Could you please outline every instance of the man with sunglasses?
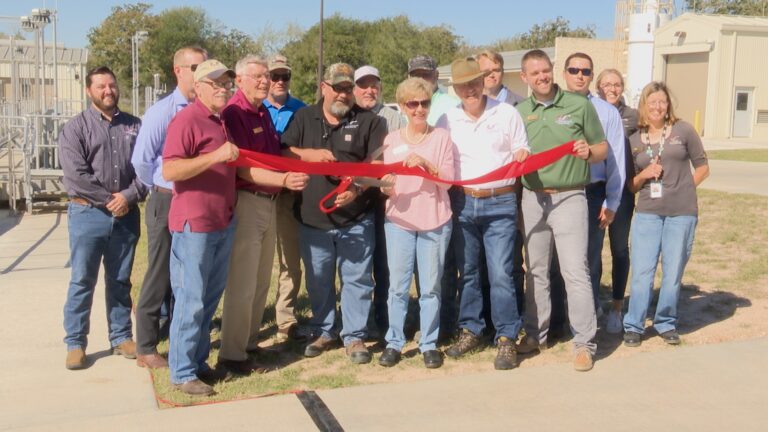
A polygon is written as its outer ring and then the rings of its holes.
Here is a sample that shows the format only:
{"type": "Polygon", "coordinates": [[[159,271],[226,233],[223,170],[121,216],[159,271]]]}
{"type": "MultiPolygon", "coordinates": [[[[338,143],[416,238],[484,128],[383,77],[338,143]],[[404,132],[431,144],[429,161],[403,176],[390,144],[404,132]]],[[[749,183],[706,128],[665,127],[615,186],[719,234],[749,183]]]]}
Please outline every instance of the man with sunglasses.
{"type": "MultiPolygon", "coordinates": [[[[340,278],[342,321],[341,337],[351,362],[359,364],[370,362],[371,354],[363,343],[367,336],[367,324],[373,288],[372,263],[375,237],[373,210],[377,190],[364,190],[354,185],[330,199],[339,207],[328,215],[319,209],[318,203],[338,185],[339,177],[311,175],[308,184],[297,200],[295,209],[299,224],[300,249],[306,273],[306,285],[312,309],[312,324],[317,338],[305,348],[305,356],[314,357],[333,347],[338,337],[336,325],[335,281],[337,272],[340,278]]],[[[299,110],[281,139],[285,155],[309,161],[361,162],[369,159],[370,155],[380,147],[387,132],[385,122],[373,112],[363,110],[355,105],[353,92],[354,86],[353,68],[347,64],[337,63],[329,66],[320,85],[322,97],[318,103],[299,110]]]]}
{"type": "Polygon", "coordinates": [[[517,347],[518,352],[525,354],[546,348],[551,309],[549,272],[554,244],[559,252],[559,263],[563,273],[568,300],[568,314],[574,335],[574,368],[579,371],[592,370],[595,350],[596,318],[587,261],[588,226],[584,216],[588,213],[584,186],[589,183],[589,164],[605,160],[607,153],[605,137],[595,109],[587,99],[580,95],[564,91],[553,82],[552,63],[547,54],[540,50],[531,50],[522,57],[521,77],[531,89],[533,95],[516,106],[524,119],[530,145],[535,154],[573,140],[573,155],[568,155],[554,163],[523,177],[522,215],[528,271],[526,277],[525,336],[517,347]]]}
{"type": "MultiPolygon", "coordinates": [[[[599,290],[602,273],[602,251],[606,229],[612,222],[622,199],[623,187],[626,177],[626,169],[623,122],[618,110],[611,104],[591,94],[589,87],[594,77],[593,63],[591,57],[585,53],[577,52],[567,56],[563,76],[568,91],[586,96],[595,108],[609,144],[608,157],[604,160],[590,164],[590,182],[585,188],[588,210],[588,263],[597,319],[603,314],[599,302],[599,290]]],[[[553,259],[551,272],[552,312],[550,328],[555,329],[562,328],[565,322],[565,295],[563,279],[556,259],[553,259]]],[[[613,323],[614,330],[621,331],[622,325],[621,320],[613,323]]]]}
{"type": "MultiPolygon", "coordinates": [[[[448,356],[456,358],[480,347],[486,323],[482,316],[484,306],[481,277],[481,256],[485,256],[490,286],[490,308],[492,324],[495,328],[493,340],[499,349],[493,365],[499,370],[511,369],[517,366],[515,343],[522,325],[518,310],[512,273],[513,265],[513,247],[516,233],[517,217],[516,179],[507,179],[465,187],[454,187],[449,192],[454,221],[453,250],[459,277],[458,282],[461,294],[458,323],[460,329],[459,340],[445,351],[448,356]]],[[[483,93],[485,73],[474,58],[456,59],[451,66],[451,84],[462,103],[445,113],[438,121],[437,126],[449,130],[454,147],[455,180],[465,180],[478,177],[514,161],[523,162],[530,153],[522,119],[513,106],[490,98],[483,93]]]]}
{"type": "MultiPolygon", "coordinates": [[[[385,334],[389,327],[387,302],[389,287],[389,268],[387,262],[385,233],[384,228],[386,195],[379,195],[376,204],[375,212],[376,240],[373,267],[375,287],[373,300],[374,320],[381,336],[385,334]]],[[[398,130],[405,126],[406,122],[399,112],[386,106],[380,101],[381,81],[378,69],[369,65],[365,65],[356,70],[354,76],[355,81],[354,94],[357,106],[375,113],[385,121],[388,132],[398,130]]]]}
{"type": "MultiPolygon", "coordinates": [[[[293,215],[293,207],[295,199],[295,193],[283,188],[276,200],[276,252],[279,272],[275,308],[278,342],[290,339],[298,341],[306,341],[306,335],[298,328],[298,321],[295,315],[295,307],[301,284],[302,273],[298,243],[298,226],[293,215]]],[[[307,105],[290,94],[290,85],[292,72],[288,59],[284,56],[277,54],[270,58],[268,65],[271,82],[269,93],[263,104],[269,112],[278,137],[282,135],[290,123],[296,111],[307,105]]]]}
{"type": "Polygon", "coordinates": [[[408,76],[422,78],[432,84],[433,88],[433,94],[431,100],[431,107],[427,121],[430,126],[434,126],[442,115],[449,110],[459,105],[460,101],[456,96],[450,94],[446,91],[438,86],[439,73],[437,69],[437,63],[435,59],[427,55],[418,55],[408,60],[408,76]]]}
{"type": "Polygon", "coordinates": [[[165,179],[173,182],[173,195],[168,216],[168,225],[172,235],[170,267],[171,283],[175,298],[169,350],[170,381],[178,390],[193,395],[212,395],[214,389],[206,382],[217,377],[206,362],[210,351],[210,324],[226,284],[228,267],[234,235],[234,209],[236,201],[236,169],[226,164],[237,159],[239,152],[238,147],[229,140],[220,114],[230,98],[235,73],[217,60],[208,60],[197,65],[194,76],[195,101],[178,113],[169,124],[163,154],[162,174],[165,179]]]}
{"type": "Polygon", "coordinates": [[[165,308],[167,319],[171,318],[172,297],[169,264],[171,244],[171,234],[168,229],[168,213],[171,201],[173,184],[162,177],[162,156],[168,125],[176,114],[195,99],[194,82],[193,74],[197,66],[207,59],[207,51],[194,45],[177,50],[173,58],[173,70],[177,85],[172,93],[153,104],[144,114],[142,127],[139,131],[131,161],[138,177],[150,190],[150,195],[147,201],[145,219],[147,234],[148,264],[136,308],[137,354],[137,365],[154,369],[167,367],[167,361],[157,353],[157,346],[160,340],[162,329],[171,323],[161,324],[165,308]]]}

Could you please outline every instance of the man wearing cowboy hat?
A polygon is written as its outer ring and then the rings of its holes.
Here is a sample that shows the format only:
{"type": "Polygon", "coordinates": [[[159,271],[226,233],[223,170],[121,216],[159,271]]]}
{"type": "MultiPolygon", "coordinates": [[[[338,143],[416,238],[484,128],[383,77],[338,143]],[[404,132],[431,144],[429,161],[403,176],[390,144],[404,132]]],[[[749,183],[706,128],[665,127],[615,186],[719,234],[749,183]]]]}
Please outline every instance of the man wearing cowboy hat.
{"type": "MultiPolygon", "coordinates": [[[[518,313],[512,273],[513,250],[517,220],[517,202],[514,184],[515,179],[507,179],[466,187],[454,187],[450,192],[454,221],[454,251],[459,274],[459,285],[462,289],[458,324],[461,330],[458,341],[445,352],[449,357],[458,357],[479,347],[486,326],[482,317],[483,299],[481,288],[480,257],[485,254],[490,285],[491,315],[496,332],[494,339],[499,349],[493,366],[501,370],[514,368],[517,364],[514,342],[523,324],[518,313]]],[[[461,104],[445,113],[438,121],[437,126],[448,129],[455,146],[455,179],[462,180],[478,177],[513,161],[521,162],[527,158],[530,152],[523,122],[517,111],[511,105],[494,100],[483,94],[485,73],[474,58],[456,59],[451,66],[452,77],[450,83],[461,100],[461,104]]]]}
{"type": "Polygon", "coordinates": [[[170,333],[169,363],[171,384],[183,392],[193,395],[210,395],[214,393],[213,388],[202,381],[214,375],[206,362],[210,349],[209,325],[225,287],[234,231],[233,213],[236,199],[235,181],[236,168],[225,164],[238,158],[239,152],[236,145],[228,141],[220,114],[229,101],[235,73],[218,61],[211,59],[199,64],[194,73],[196,100],[178,113],[169,124],[163,154],[162,176],[173,184],[173,194],[168,217],[172,236],[170,268],[172,290],[176,299],[170,333]]]}

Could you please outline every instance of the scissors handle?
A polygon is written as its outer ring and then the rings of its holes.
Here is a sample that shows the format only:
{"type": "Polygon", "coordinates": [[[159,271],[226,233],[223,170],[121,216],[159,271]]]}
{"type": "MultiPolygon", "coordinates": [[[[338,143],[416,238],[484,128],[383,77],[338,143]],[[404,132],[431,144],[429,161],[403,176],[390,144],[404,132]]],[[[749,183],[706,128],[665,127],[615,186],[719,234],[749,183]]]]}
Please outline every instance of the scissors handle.
{"type": "Polygon", "coordinates": [[[353,178],[348,176],[343,178],[336,188],[335,188],[320,200],[319,205],[320,210],[325,214],[329,214],[336,210],[339,206],[335,203],[330,207],[326,207],[325,204],[328,201],[335,198],[338,195],[346,191],[353,181],[353,178]]]}

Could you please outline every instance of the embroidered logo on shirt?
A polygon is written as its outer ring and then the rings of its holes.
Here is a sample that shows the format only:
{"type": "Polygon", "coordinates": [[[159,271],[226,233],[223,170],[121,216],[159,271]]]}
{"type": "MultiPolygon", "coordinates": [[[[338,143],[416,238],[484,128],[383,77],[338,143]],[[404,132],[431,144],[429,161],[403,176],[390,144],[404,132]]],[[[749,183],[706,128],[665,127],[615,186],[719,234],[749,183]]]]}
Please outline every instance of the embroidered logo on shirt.
{"type": "Polygon", "coordinates": [[[669,145],[682,145],[682,141],[680,137],[678,136],[672,136],[674,137],[670,137],[667,143],[669,145]]]}
{"type": "Polygon", "coordinates": [[[257,127],[253,129],[253,133],[256,134],[262,133],[263,132],[263,128],[261,127],[257,127]]]}
{"type": "Polygon", "coordinates": [[[567,115],[561,115],[556,117],[555,122],[560,125],[562,125],[569,126],[573,124],[573,121],[570,114],[565,114],[567,115]]]}
{"type": "Polygon", "coordinates": [[[534,114],[532,114],[527,116],[526,121],[534,121],[539,119],[538,115],[534,114]]]}

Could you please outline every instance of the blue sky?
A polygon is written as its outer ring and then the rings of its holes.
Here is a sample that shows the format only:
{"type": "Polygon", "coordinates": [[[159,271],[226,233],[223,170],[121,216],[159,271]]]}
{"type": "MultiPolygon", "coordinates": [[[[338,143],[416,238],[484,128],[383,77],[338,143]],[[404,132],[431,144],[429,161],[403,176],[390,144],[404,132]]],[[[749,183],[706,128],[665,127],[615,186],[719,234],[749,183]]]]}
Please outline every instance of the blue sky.
{"type": "MultiPolygon", "coordinates": [[[[337,12],[346,17],[367,20],[404,14],[418,24],[430,25],[447,24],[470,44],[479,45],[527,31],[532,25],[561,16],[569,20],[572,26],[595,25],[599,39],[613,38],[615,0],[553,0],[545,1],[491,0],[324,0],[325,17],[337,12]]],[[[319,0],[222,0],[214,1],[184,0],[143,0],[153,5],[153,12],[157,13],[167,8],[181,6],[201,7],[213,18],[232,28],[257,36],[266,25],[276,30],[283,29],[286,23],[293,22],[306,30],[319,20],[319,0]]],[[[0,0],[0,15],[5,17],[28,15],[33,8],[46,7],[59,10],[58,43],[71,47],[81,47],[87,45],[87,32],[109,15],[113,6],[137,1],[88,0],[0,0]]],[[[0,23],[0,31],[15,31],[15,20],[3,19],[0,23]]],[[[50,41],[51,27],[46,28],[46,39],[50,41]]]]}

